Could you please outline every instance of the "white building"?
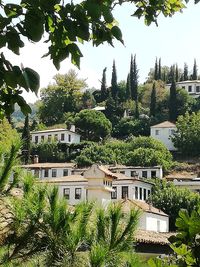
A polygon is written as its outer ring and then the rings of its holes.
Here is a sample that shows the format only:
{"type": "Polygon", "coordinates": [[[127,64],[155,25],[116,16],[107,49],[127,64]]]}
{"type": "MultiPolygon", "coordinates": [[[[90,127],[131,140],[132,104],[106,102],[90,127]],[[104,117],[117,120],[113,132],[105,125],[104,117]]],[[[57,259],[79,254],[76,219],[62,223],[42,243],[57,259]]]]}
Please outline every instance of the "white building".
{"type": "Polygon", "coordinates": [[[43,179],[49,179],[59,177],[69,176],[72,175],[75,164],[71,163],[33,163],[35,164],[22,165],[23,168],[26,169],[32,173],[36,178],[43,179]]]}
{"type": "Polygon", "coordinates": [[[160,141],[166,146],[168,150],[173,151],[177,150],[176,149],[174,146],[174,145],[171,138],[177,129],[175,124],[169,121],[165,121],[163,122],[153,126],[151,126],[151,137],[160,141]]]}
{"type": "Polygon", "coordinates": [[[151,231],[160,232],[168,232],[169,230],[169,216],[162,211],[145,202],[143,202],[136,200],[132,200],[126,199],[121,201],[122,205],[124,211],[128,212],[133,208],[137,209],[141,211],[141,215],[139,221],[138,229],[141,230],[151,231]]]}
{"type": "MultiPolygon", "coordinates": [[[[185,89],[188,93],[190,95],[194,97],[195,98],[199,97],[200,95],[200,80],[187,80],[189,81],[184,81],[176,82],[176,86],[180,88],[185,89]]],[[[170,88],[171,84],[167,84],[167,88],[170,88]]]]}
{"type": "Polygon", "coordinates": [[[93,166],[84,172],[83,175],[74,175],[63,177],[48,179],[43,179],[41,182],[58,186],[59,196],[67,199],[70,205],[75,205],[81,201],[95,201],[105,207],[110,201],[121,201],[126,210],[127,208],[125,203],[129,203],[130,206],[142,210],[139,225],[139,229],[151,231],[155,231],[164,232],[168,231],[168,216],[161,211],[153,207],[145,202],[151,192],[152,184],[148,182],[138,179],[139,178],[128,177],[123,174],[117,173],[113,173],[104,166],[93,165],[93,166]]]}
{"type": "Polygon", "coordinates": [[[137,177],[138,175],[138,178],[158,178],[162,179],[163,177],[163,173],[162,166],[143,167],[141,166],[131,166],[118,165],[114,166],[109,166],[108,168],[114,173],[119,173],[124,174],[129,177],[137,177]]]}
{"type": "Polygon", "coordinates": [[[46,141],[50,142],[53,140],[57,141],[61,143],[66,143],[70,144],[75,143],[80,143],[80,135],[75,132],[75,128],[73,127],[72,126],[71,130],[63,129],[52,129],[48,130],[36,131],[31,132],[32,142],[36,144],[41,143],[39,142],[46,141]]]}

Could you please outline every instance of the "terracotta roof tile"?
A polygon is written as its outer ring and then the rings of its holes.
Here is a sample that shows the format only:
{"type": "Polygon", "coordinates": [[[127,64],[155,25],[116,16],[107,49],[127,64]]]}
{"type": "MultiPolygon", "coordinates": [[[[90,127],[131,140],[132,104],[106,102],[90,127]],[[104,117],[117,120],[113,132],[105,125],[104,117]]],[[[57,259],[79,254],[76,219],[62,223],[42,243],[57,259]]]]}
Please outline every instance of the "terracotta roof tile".
{"type": "Polygon", "coordinates": [[[176,128],[176,125],[173,123],[169,121],[164,121],[164,122],[151,126],[151,128],[176,128]]]}

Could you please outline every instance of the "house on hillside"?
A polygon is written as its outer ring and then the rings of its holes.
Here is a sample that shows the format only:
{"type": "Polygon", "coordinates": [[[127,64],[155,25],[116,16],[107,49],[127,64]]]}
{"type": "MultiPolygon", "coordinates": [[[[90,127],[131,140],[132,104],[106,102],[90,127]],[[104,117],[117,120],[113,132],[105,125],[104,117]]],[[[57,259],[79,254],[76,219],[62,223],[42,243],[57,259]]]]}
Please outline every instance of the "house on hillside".
{"type": "Polygon", "coordinates": [[[49,179],[58,177],[62,177],[72,175],[73,170],[75,165],[74,163],[37,163],[39,162],[32,164],[22,165],[22,169],[23,168],[31,172],[36,178],[43,179],[49,179]]]}
{"type": "Polygon", "coordinates": [[[123,207],[124,211],[128,212],[128,209],[135,208],[141,210],[141,217],[139,225],[139,228],[143,230],[163,232],[168,232],[168,215],[146,203],[145,201],[151,193],[151,189],[153,184],[146,181],[131,177],[128,177],[123,174],[110,172],[105,166],[100,166],[95,164],[82,174],[84,175],[74,175],[50,179],[42,179],[40,182],[58,186],[59,196],[65,198],[70,205],[75,205],[82,201],[95,201],[105,207],[112,201],[121,203],[123,207]]]}
{"type": "Polygon", "coordinates": [[[74,143],[80,143],[80,135],[75,132],[75,128],[73,125],[70,130],[66,129],[53,129],[37,131],[32,131],[31,134],[31,139],[33,143],[37,144],[43,141],[51,142],[53,140],[57,141],[61,143],[71,144],[74,143]]]}
{"type": "Polygon", "coordinates": [[[150,178],[150,179],[157,178],[162,179],[163,177],[163,173],[162,166],[153,166],[149,167],[135,166],[128,166],[120,165],[117,165],[113,166],[108,166],[108,169],[115,173],[119,173],[124,174],[129,177],[134,177],[138,176],[140,178],[145,178],[143,179],[150,178]]]}
{"type": "Polygon", "coordinates": [[[174,146],[174,145],[172,141],[172,137],[177,129],[175,124],[169,121],[165,121],[156,125],[151,126],[151,137],[160,141],[166,146],[168,150],[172,151],[176,151],[177,150],[174,146]]]}
{"type": "MultiPolygon", "coordinates": [[[[188,93],[190,95],[195,98],[199,97],[200,95],[200,80],[187,80],[189,81],[184,81],[176,82],[176,86],[180,88],[185,89],[188,93]]],[[[171,84],[166,84],[167,88],[170,88],[171,84]]]]}

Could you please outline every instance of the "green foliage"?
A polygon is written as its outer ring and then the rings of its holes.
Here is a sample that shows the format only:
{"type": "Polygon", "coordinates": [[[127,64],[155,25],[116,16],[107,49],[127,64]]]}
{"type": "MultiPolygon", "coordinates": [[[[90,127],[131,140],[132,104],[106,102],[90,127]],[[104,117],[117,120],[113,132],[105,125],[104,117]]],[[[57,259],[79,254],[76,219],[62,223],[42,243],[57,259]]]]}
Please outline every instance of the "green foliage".
{"type": "Polygon", "coordinates": [[[95,144],[82,150],[80,155],[76,159],[77,164],[80,166],[89,166],[94,163],[109,164],[116,164],[114,163],[129,165],[139,166],[143,166],[162,165],[165,169],[169,169],[172,164],[172,156],[170,153],[162,143],[149,137],[137,137],[133,138],[126,142],[122,141],[108,141],[103,145],[99,145],[95,144]]]}
{"type": "Polygon", "coordinates": [[[156,90],[155,83],[153,83],[153,86],[151,94],[150,110],[150,116],[155,116],[156,112],[156,90]]]}
{"type": "Polygon", "coordinates": [[[70,70],[67,74],[62,75],[58,73],[54,78],[56,83],[54,85],[50,85],[46,88],[42,89],[41,94],[41,103],[39,109],[39,117],[42,122],[49,126],[55,124],[64,122],[63,114],[69,112],[76,112],[80,109],[82,93],[81,94],[81,89],[83,89],[87,86],[84,79],[79,79],[77,74],[74,70],[70,70]]]}
{"type": "Polygon", "coordinates": [[[176,219],[178,216],[180,210],[183,209],[187,209],[189,213],[197,209],[197,208],[200,203],[200,198],[199,194],[195,193],[192,192],[187,189],[180,189],[178,188],[172,183],[160,180],[156,180],[152,192],[150,199],[151,203],[156,207],[160,209],[170,216],[170,231],[174,231],[176,229],[175,224],[176,219]]]}
{"type": "Polygon", "coordinates": [[[177,99],[176,84],[173,78],[170,88],[169,105],[169,120],[172,121],[176,121],[178,115],[177,112],[177,99]]]}
{"type": "Polygon", "coordinates": [[[117,138],[124,139],[130,136],[130,135],[135,136],[141,136],[139,135],[145,136],[149,136],[150,132],[150,123],[149,119],[144,118],[142,119],[123,118],[122,118],[113,130],[113,136],[117,138]]]}
{"type": "Polygon", "coordinates": [[[2,154],[7,153],[9,152],[13,144],[19,142],[20,137],[15,129],[12,129],[12,127],[5,118],[2,120],[0,120],[0,159],[2,155],[2,154]]]}
{"type": "Polygon", "coordinates": [[[98,141],[102,140],[106,138],[110,135],[112,127],[112,126],[111,122],[107,119],[103,113],[98,111],[92,110],[83,110],[78,113],[75,116],[74,120],[77,131],[78,132],[80,133],[83,140],[98,141]]]}
{"type": "Polygon", "coordinates": [[[176,125],[177,129],[172,139],[176,148],[182,153],[190,155],[199,155],[200,153],[200,112],[196,113],[197,114],[193,113],[190,115],[187,111],[184,116],[179,116],[176,125]]]}
{"type": "Polygon", "coordinates": [[[27,115],[25,119],[24,126],[22,134],[23,145],[22,149],[22,153],[25,165],[26,164],[29,162],[30,158],[31,142],[31,138],[29,124],[29,116],[27,115]]]}

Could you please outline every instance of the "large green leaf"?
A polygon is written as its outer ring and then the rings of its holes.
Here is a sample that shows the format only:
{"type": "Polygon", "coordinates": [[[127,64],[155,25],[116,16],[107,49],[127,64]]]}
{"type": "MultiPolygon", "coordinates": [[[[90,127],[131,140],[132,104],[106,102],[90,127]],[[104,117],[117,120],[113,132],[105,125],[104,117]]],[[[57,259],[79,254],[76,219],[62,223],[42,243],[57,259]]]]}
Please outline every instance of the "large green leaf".
{"type": "Polygon", "coordinates": [[[44,26],[45,20],[43,14],[40,12],[36,12],[33,10],[28,10],[25,16],[24,25],[24,27],[26,31],[27,35],[31,40],[36,42],[40,41],[44,32],[44,26]]]}
{"type": "Polygon", "coordinates": [[[26,83],[29,89],[36,94],[37,94],[39,89],[40,83],[40,77],[38,73],[30,68],[24,68],[23,71],[23,75],[26,81],[26,83]]]}

